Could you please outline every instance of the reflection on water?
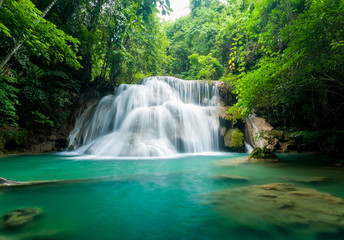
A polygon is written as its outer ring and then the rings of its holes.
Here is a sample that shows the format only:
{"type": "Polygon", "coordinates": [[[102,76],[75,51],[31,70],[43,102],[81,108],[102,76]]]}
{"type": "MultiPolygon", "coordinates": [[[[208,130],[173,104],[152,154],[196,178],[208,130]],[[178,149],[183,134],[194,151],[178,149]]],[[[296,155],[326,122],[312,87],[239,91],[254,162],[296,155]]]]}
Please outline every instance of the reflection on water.
{"type": "Polygon", "coordinates": [[[91,157],[63,155],[35,155],[0,158],[0,176],[14,180],[27,181],[66,179],[85,179],[81,181],[70,181],[65,184],[54,184],[21,188],[8,188],[0,189],[0,215],[16,209],[27,207],[40,207],[44,212],[37,219],[19,229],[0,229],[0,239],[245,239],[344,239],[343,228],[344,211],[341,202],[344,195],[342,188],[344,182],[343,169],[329,167],[326,161],[315,155],[282,155],[283,163],[244,163],[238,159],[248,154],[231,154],[213,155],[187,155],[164,159],[95,159],[91,157]]]}

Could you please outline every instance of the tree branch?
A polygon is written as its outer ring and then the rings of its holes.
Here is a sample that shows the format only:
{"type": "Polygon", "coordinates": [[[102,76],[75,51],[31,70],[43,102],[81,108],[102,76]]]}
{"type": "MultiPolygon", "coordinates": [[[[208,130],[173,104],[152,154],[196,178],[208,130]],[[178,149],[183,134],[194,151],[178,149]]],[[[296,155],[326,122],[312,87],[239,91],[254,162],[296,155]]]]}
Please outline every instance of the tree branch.
{"type": "MultiPolygon", "coordinates": [[[[10,52],[4,59],[1,63],[0,66],[0,70],[4,69],[3,68],[13,56],[15,54],[25,41],[26,39],[26,37],[23,38],[23,39],[18,42],[10,52]]],[[[35,29],[35,28],[42,20],[54,5],[57,1],[58,0],[53,0],[51,3],[45,10],[41,15],[40,18],[41,16],[40,20],[35,23],[34,23],[33,27],[34,25],[33,29],[35,29]]],[[[1,7],[3,0],[0,0],[0,7],[1,7]]]]}

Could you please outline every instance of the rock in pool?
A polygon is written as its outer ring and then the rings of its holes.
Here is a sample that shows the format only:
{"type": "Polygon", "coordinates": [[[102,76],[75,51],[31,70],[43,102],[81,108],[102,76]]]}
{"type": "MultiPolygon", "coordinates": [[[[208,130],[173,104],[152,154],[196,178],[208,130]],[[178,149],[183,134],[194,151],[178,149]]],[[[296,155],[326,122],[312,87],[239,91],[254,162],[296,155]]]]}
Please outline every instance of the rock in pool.
{"type": "Polygon", "coordinates": [[[277,156],[272,150],[265,147],[261,148],[255,148],[251,153],[249,156],[249,161],[254,162],[278,162],[279,160],[279,158],[277,156]]]}
{"type": "Polygon", "coordinates": [[[43,211],[42,210],[41,208],[34,207],[30,207],[28,208],[23,208],[19,209],[9,212],[2,217],[3,225],[4,228],[9,229],[14,229],[19,228],[31,222],[36,218],[41,215],[43,211]]]}

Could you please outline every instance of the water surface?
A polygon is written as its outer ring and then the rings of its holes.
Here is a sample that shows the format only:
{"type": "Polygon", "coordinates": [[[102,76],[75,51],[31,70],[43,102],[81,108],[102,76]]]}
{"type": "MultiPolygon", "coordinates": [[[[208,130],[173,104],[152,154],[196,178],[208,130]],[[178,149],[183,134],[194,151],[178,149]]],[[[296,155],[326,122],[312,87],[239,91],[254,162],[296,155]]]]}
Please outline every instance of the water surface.
{"type": "Polygon", "coordinates": [[[227,218],[225,213],[219,211],[211,200],[212,196],[221,191],[245,186],[284,182],[288,182],[290,178],[325,177],[332,181],[316,184],[296,183],[301,186],[313,188],[344,199],[343,185],[344,181],[342,169],[328,167],[318,156],[282,155],[285,163],[259,163],[229,164],[248,154],[226,154],[215,155],[187,155],[171,158],[119,159],[84,156],[53,154],[15,156],[0,158],[0,176],[14,180],[29,181],[66,179],[101,178],[96,181],[91,181],[7,189],[0,190],[0,215],[22,207],[41,207],[44,212],[42,216],[30,224],[18,230],[0,230],[0,235],[12,239],[245,239],[342,239],[343,235],[340,231],[323,233],[304,231],[300,229],[277,228],[269,225],[265,228],[246,226],[236,223],[233,217],[227,218]],[[249,181],[223,180],[215,177],[224,174],[246,177],[249,181]]]}

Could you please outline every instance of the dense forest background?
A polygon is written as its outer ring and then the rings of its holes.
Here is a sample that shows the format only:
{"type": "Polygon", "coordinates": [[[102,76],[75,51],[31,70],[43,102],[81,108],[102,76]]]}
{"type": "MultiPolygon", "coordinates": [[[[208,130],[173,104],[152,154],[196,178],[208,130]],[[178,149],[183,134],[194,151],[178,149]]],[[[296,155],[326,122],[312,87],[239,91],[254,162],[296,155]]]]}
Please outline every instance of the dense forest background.
{"type": "Polygon", "coordinates": [[[159,21],[158,11],[167,14],[171,10],[169,0],[50,0],[0,0],[0,66],[1,70],[0,89],[0,138],[7,139],[1,142],[0,151],[25,145],[22,141],[28,135],[34,135],[40,130],[50,131],[62,128],[75,112],[80,98],[85,92],[96,91],[102,95],[113,92],[120,84],[135,83],[145,77],[155,75],[169,75],[187,79],[221,80],[226,82],[233,88],[238,100],[232,109],[245,116],[253,111],[266,118],[277,129],[282,131],[295,140],[301,150],[343,153],[344,137],[344,0],[228,0],[226,4],[216,0],[190,0],[191,14],[172,22],[159,21]]]}

